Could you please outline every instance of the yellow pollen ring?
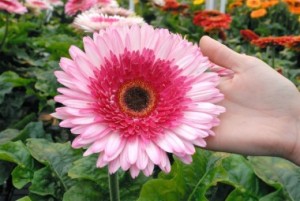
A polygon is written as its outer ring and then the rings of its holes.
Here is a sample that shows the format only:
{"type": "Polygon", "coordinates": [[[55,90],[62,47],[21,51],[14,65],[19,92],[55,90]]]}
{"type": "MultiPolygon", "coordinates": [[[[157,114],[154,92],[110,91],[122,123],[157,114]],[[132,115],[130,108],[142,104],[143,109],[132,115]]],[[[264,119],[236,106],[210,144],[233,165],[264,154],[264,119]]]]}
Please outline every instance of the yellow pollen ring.
{"type": "Polygon", "coordinates": [[[123,84],[119,89],[117,93],[117,101],[121,110],[130,116],[135,117],[144,117],[149,115],[154,109],[156,105],[157,98],[157,94],[156,93],[150,85],[140,80],[133,80],[123,84]],[[134,88],[138,88],[147,93],[147,102],[146,107],[138,111],[132,109],[128,107],[128,105],[126,102],[125,98],[128,92],[134,88]]]}

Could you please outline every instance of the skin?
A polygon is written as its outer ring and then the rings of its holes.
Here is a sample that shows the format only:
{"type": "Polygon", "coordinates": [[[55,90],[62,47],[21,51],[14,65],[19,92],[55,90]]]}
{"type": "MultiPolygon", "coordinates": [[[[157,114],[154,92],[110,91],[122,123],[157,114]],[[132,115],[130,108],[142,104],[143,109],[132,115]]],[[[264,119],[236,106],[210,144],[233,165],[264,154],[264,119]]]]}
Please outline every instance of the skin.
{"type": "Polygon", "coordinates": [[[285,158],[300,166],[300,93],[293,83],[278,73],[265,63],[257,58],[237,53],[225,46],[207,36],[203,36],[200,41],[200,47],[204,55],[208,57],[213,62],[234,72],[233,76],[222,77],[219,87],[220,91],[224,94],[225,98],[220,104],[226,108],[226,112],[220,116],[221,124],[213,130],[217,135],[207,138],[207,149],[218,151],[222,151],[250,155],[258,155],[277,156],[285,158]]]}

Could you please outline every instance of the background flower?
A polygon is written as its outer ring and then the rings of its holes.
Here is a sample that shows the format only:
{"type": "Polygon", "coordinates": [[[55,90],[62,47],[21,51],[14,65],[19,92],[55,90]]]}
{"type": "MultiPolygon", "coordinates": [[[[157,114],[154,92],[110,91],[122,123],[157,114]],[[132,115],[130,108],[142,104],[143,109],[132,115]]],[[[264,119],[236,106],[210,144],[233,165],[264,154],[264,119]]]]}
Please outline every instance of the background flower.
{"type": "Polygon", "coordinates": [[[88,32],[93,32],[98,31],[102,29],[110,27],[125,26],[140,25],[145,23],[143,19],[143,18],[136,16],[125,17],[116,15],[112,15],[110,16],[97,12],[100,10],[90,10],[78,15],[75,19],[73,23],[76,28],[81,29],[88,32]]]}
{"type": "Polygon", "coordinates": [[[0,0],[0,10],[4,10],[10,13],[23,14],[28,11],[27,10],[26,7],[23,6],[19,1],[15,0],[0,0]]]}

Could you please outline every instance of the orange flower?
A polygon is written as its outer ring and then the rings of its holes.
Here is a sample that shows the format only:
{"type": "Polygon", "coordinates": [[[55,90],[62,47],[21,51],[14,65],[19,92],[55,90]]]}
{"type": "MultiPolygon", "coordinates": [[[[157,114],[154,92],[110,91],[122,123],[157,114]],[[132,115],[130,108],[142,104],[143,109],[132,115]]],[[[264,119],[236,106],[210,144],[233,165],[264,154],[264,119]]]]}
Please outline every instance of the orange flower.
{"type": "Polygon", "coordinates": [[[261,0],[247,0],[246,5],[250,8],[257,8],[261,6],[261,0]]]}
{"type": "Polygon", "coordinates": [[[249,29],[243,29],[245,30],[240,30],[240,32],[241,36],[245,39],[243,40],[250,41],[260,38],[259,37],[256,33],[249,29]]]}
{"type": "Polygon", "coordinates": [[[252,19],[253,18],[259,18],[265,16],[267,14],[267,10],[263,8],[260,9],[256,10],[253,10],[250,15],[252,19]]]}
{"type": "Polygon", "coordinates": [[[300,14],[300,0],[284,0],[284,2],[288,4],[289,11],[294,14],[300,14]]]}
{"type": "Polygon", "coordinates": [[[292,42],[293,40],[293,36],[270,36],[268,37],[261,37],[257,39],[251,41],[251,45],[252,44],[261,48],[266,48],[268,46],[286,46],[292,42]]]}
{"type": "Polygon", "coordinates": [[[290,41],[287,45],[287,47],[291,49],[296,51],[300,51],[300,36],[297,36],[293,37],[292,41],[290,41]]]}
{"type": "Polygon", "coordinates": [[[230,11],[238,7],[240,7],[244,4],[240,1],[236,1],[229,4],[229,9],[230,11]]]}
{"type": "Polygon", "coordinates": [[[231,22],[231,18],[230,15],[226,14],[224,14],[216,10],[206,10],[204,11],[200,11],[196,12],[194,17],[193,22],[195,25],[203,27],[206,32],[214,30],[226,29],[230,29],[229,28],[231,22]]]}
{"type": "Polygon", "coordinates": [[[300,0],[296,1],[295,1],[293,5],[294,6],[289,6],[289,9],[291,13],[296,14],[300,14],[300,0]]]}
{"type": "Polygon", "coordinates": [[[269,0],[270,7],[271,6],[273,6],[278,4],[279,2],[279,0],[269,0]]]}

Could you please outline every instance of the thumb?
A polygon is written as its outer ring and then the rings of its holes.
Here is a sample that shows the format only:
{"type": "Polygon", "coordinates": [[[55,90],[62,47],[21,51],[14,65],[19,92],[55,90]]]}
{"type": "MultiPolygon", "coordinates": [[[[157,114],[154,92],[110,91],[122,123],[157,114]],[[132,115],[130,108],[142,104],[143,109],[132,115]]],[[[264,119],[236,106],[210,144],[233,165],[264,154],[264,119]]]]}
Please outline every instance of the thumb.
{"type": "Polygon", "coordinates": [[[241,64],[243,61],[243,55],[240,54],[232,50],[226,46],[211,38],[207,36],[203,36],[200,40],[200,47],[203,54],[204,55],[208,57],[212,62],[220,66],[225,67],[232,70],[236,72],[238,72],[240,67],[242,66],[241,64]]]}

